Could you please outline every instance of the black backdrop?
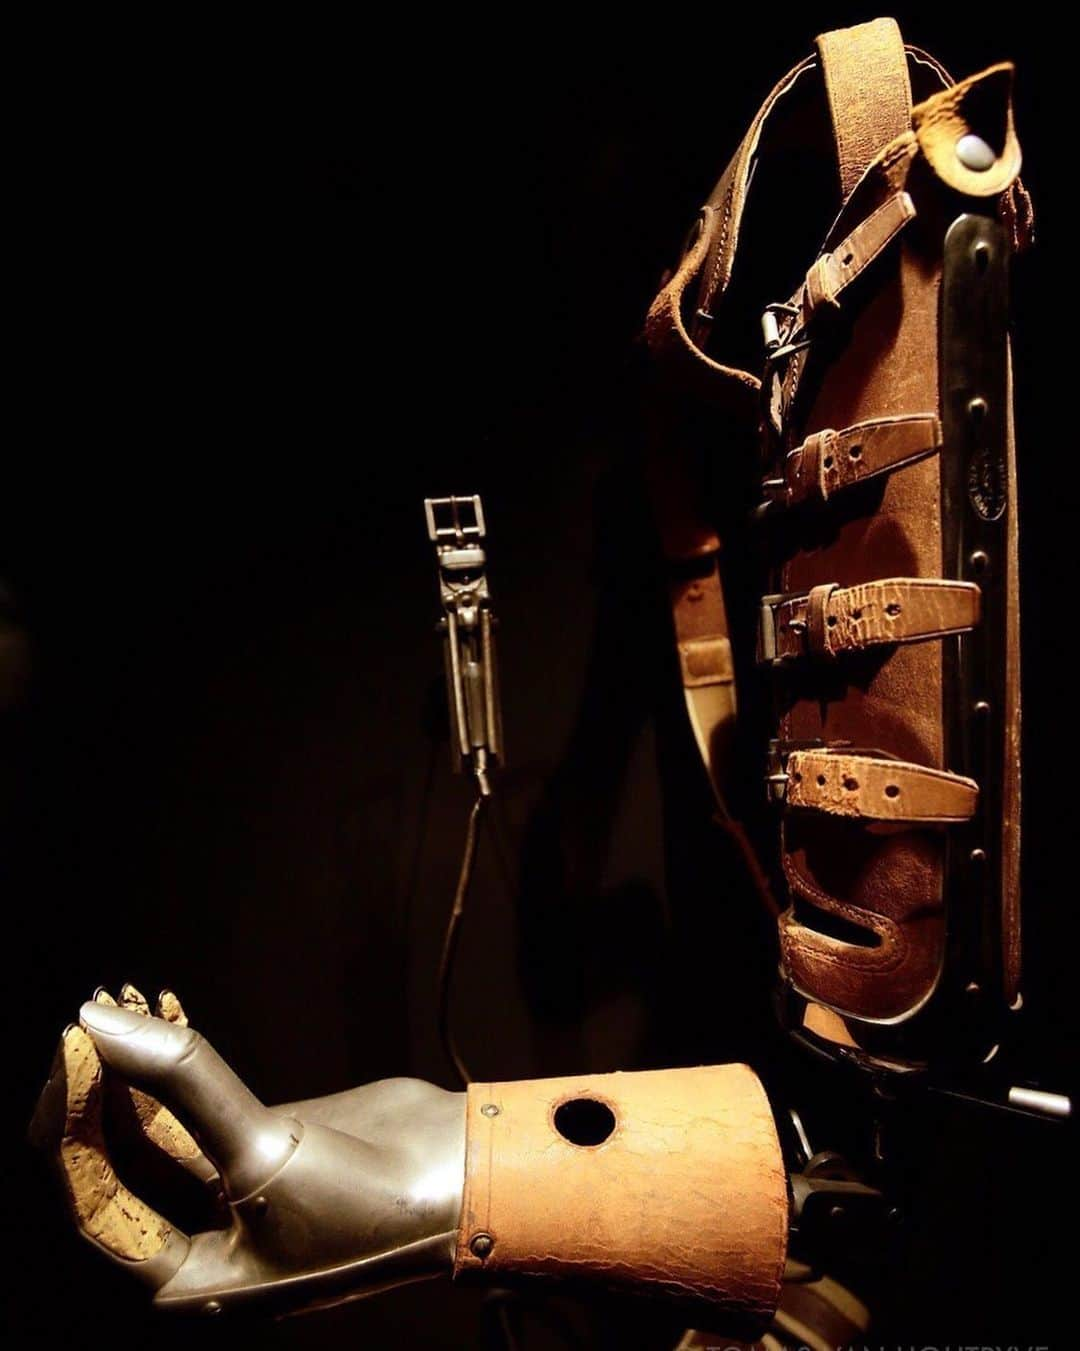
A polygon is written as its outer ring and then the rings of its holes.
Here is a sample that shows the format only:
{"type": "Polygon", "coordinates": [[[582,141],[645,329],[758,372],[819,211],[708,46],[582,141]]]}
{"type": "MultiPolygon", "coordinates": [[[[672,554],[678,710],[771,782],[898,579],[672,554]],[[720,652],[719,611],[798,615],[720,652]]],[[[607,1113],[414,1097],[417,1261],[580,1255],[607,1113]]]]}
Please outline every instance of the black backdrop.
{"type": "MultiPolygon", "coordinates": [[[[263,34],[67,34],[43,44],[21,161],[20,248],[8,257],[29,301],[19,324],[0,547],[11,619],[2,758],[8,945],[16,986],[6,1050],[14,1059],[11,1313],[22,1338],[152,1336],[169,1344],[231,1336],[226,1328],[164,1328],[70,1236],[20,1136],[60,1029],[98,983],[177,988],[198,1025],[268,1101],[307,1096],[399,1072],[451,1083],[434,1031],[433,975],[468,802],[440,741],[434,578],[420,502],[429,493],[482,491],[489,512],[511,762],[502,784],[501,851],[485,844],[456,987],[460,1041],[480,1078],[747,1057],[777,1071],[767,1027],[768,937],[739,895],[672,705],[660,599],[648,567],[647,518],[631,469],[634,338],[660,274],[765,91],[821,30],[870,13],[828,5],[796,20],[764,9],[737,28],[687,12],[654,15],[655,31],[599,40],[528,10],[483,26],[448,20],[422,32],[321,38],[306,50],[263,34]]],[[[1068,844],[1070,636],[1061,583],[1074,554],[1074,495],[1068,475],[1070,341],[1063,304],[1071,247],[1049,145],[1060,124],[1051,41],[1029,14],[1004,33],[978,15],[916,11],[905,31],[961,75],[1008,54],[1019,63],[1019,123],[1039,225],[1038,249],[1018,269],[1019,388],[1026,666],[1026,880],[1032,1065],[1052,1089],[1072,1072],[1068,844]]],[[[1049,1340],[1061,1307],[1063,1241],[1051,1235],[1069,1165],[1063,1130],[940,1107],[928,1110],[909,1235],[889,1274],[881,1336],[947,1343],[1049,1340]]],[[[470,1346],[481,1338],[479,1298],[436,1284],[248,1334],[270,1345],[470,1346]]],[[[668,1324],[606,1305],[565,1315],[611,1346],[668,1346],[668,1324]]],[[[825,1079],[810,1114],[825,1144],[851,1127],[850,1101],[825,1079]]]]}

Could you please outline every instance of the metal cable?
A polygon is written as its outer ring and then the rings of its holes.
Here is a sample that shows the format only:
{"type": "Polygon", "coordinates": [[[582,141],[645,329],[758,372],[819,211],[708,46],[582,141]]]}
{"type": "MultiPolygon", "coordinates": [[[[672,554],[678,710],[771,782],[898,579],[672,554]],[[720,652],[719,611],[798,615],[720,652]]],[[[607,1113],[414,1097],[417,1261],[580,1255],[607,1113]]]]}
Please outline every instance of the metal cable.
{"type": "Polygon", "coordinates": [[[451,911],[445,933],[438,975],[438,1026],[442,1045],[463,1086],[467,1086],[472,1080],[458,1050],[451,1026],[450,1007],[453,968],[465,905],[472,877],[476,853],[479,819],[488,798],[478,793],[469,815],[462,858],[451,911]]]}

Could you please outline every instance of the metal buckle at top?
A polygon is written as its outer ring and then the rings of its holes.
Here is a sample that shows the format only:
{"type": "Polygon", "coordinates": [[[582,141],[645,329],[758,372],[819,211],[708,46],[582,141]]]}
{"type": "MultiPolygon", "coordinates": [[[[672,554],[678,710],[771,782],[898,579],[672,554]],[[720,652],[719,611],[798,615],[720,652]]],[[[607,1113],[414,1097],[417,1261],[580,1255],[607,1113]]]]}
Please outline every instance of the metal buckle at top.
{"type": "Polygon", "coordinates": [[[502,728],[494,644],[494,621],[487,575],[487,557],[483,545],[486,529],[480,496],[429,498],[424,503],[429,537],[434,544],[439,572],[439,588],[443,617],[439,625],[444,638],[447,681],[455,764],[474,773],[482,796],[490,794],[490,769],[502,760],[502,728]]]}
{"type": "MultiPolygon", "coordinates": [[[[424,503],[429,539],[436,545],[441,566],[463,566],[463,561],[454,559],[452,555],[476,545],[486,537],[486,529],[481,499],[478,495],[426,498],[424,503]]],[[[480,556],[476,561],[483,562],[483,550],[475,550],[480,556]]]]}

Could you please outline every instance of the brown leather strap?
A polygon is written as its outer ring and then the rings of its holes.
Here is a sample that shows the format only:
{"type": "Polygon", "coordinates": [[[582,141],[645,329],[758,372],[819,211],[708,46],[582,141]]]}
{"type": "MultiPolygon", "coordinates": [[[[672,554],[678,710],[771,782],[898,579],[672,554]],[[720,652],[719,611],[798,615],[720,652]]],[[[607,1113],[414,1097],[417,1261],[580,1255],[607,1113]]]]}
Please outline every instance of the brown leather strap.
{"type": "Polygon", "coordinates": [[[1022,156],[1015,130],[1012,94],[1014,69],[1010,63],[1000,63],[954,86],[949,80],[945,89],[912,109],[912,124],[918,145],[927,163],[944,183],[963,195],[981,197],[1000,196],[998,215],[1009,232],[1014,250],[1023,252],[1034,240],[1034,219],[1032,201],[1018,176],[1022,156]],[[960,160],[956,148],[962,137],[974,134],[990,148],[994,157],[983,168],[971,169],[960,160]]]}
{"type": "Polygon", "coordinates": [[[744,831],[728,810],[726,774],[731,768],[728,751],[734,730],[737,702],[729,627],[719,566],[721,539],[705,518],[704,468],[690,451],[678,410],[655,387],[643,410],[647,441],[646,471],[663,553],[668,566],[668,588],[682,683],[688,718],[716,803],[715,821],[728,835],[744,859],[750,879],[767,910],[775,916],[780,909],[771,891],[769,880],[744,831]]]}
{"type": "Polygon", "coordinates": [[[844,588],[833,585],[821,585],[806,593],[767,599],[763,609],[763,624],[772,625],[772,645],[763,644],[762,657],[780,662],[808,656],[830,658],[879,645],[918,642],[970,630],[979,622],[980,590],[976,584],[945,579],[888,578],[844,588]]]}
{"type": "Polygon", "coordinates": [[[769,913],[778,916],[780,908],[773,895],[768,878],[740,823],[731,815],[726,801],[731,768],[729,751],[737,708],[733,658],[717,554],[705,555],[707,567],[689,580],[674,576],[669,585],[682,683],[689,721],[716,803],[715,821],[725,831],[743,857],[752,884],[769,913]]]}
{"type": "Polygon", "coordinates": [[[712,558],[708,571],[688,580],[673,580],[670,588],[680,670],[693,732],[718,800],[723,805],[722,767],[717,760],[715,741],[723,734],[730,735],[735,712],[734,674],[726,611],[717,564],[712,558]]]}
{"type": "Polygon", "coordinates": [[[814,809],[833,815],[879,821],[917,823],[942,823],[966,821],[974,814],[979,788],[972,779],[915,764],[825,748],[791,752],[788,758],[786,802],[789,807],[814,809]]]}
{"type": "Polygon", "coordinates": [[[683,686],[688,690],[701,688],[713,685],[730,685],[734,679],[730,641],[723,637],[709,637],[678,642],[683,686]]]}
{"type": "Polygon", "coordinates": [[[836,492],[880,475],[890,473],[919,461],[939,450],[942,440],[940,419],[934,414],[915,414],[870,420],[840,430],[824,429],[814,433],[785,457],[783,478],[765,487],[773,500],[789,507],[811,499],[826,501],[836,492]]]}
{"type": "Polygon", "coordinates": [[[816,44],[823,68],[835,138],[842,194],[845,200],[881,148],[911,128],[911,90],[905,49],[898,25],[892,18],[882,18],[857,26],[820,35],[816,44]]]}
{"type": "Polygon", "coordinates": [[[891,196],[847,235],[835,249],[820,256],[808,272],[801,296],[802,322],[806,323],[824,306],[835,308],[839,306],[841,294],[900,233],[915,215],[915,209],[910,195],[904,190],[891,196]]]}
{"type": "Polygon", "coordinates": [[[646,320],[645,335],[653,358],[668,365],[670,374],[717,401],[727,402],[750,421],[755,417],[760,380],[757,375],[734,366],[725,365],[706,354],[703,346],[732,274],[751,177],[762,132],[774,111],[800,78],[817,68],[817,61],[811,56],[790,71],[772,90],[755,117],[745,137],[702,210],[698,226],[677,269],[655,298],[646,320]],[[685,296],[695,288],[697,313],[688,328],[684,315],[685,296]]]}
{"type": "Polygon", "coordinates": [[[998,196],[1012,188],[1020,169],[1021,151],[1014,127],[1012,92],[1014,67],[1008,62],[998,64],[931,97],[913,110],[912,120],[919,145],[929,164],[948,186],[965,195],[980,197],[998,196]],[[956,147],[961,138],[974,132],[991,150],[993,156],[983,169],[970,169],[958,157],[956,147]],[[1004,114],[1004,125],[997,119],[995,109],[1004,114]]]}
{"type": "MultiPolygon", "coordinates": [[[[752,175],[758,161],[763,131],[796,85],[823,65],[837,92],[830,108],[849,125],[873,123],[875,145],[860,174],[876,153],[898,133],[900,85],[904,89],[902,131],[910,131],[910,93],[907,87],[907,58],[901,45],[897,72],[891,32],[896,27],[890,19],[826,35],[818,40],[818,56],[805,58],[779,81],[758,111],[743,140],[702,209],[697,226],[675,271],[665,282],[651,306],[645,325],[645,337],[654,358],[668,366],[670,377],[718,401],[729,403],[752,420],[757,414],[756,395],[761,383],[756,374],[715,360],[703,350],[716,321],[733,272],[752,175]],[[881,78],[888,87],[891,112],[887,118],[877,112],[881,78]]],[[[844,161],[854,167],[865,154],[859,147],[868,142],[867,133],[844,132],[844,161]]],[[[948,72],[919,48],[907,47],[906,51],[922,66],[935,72],[944,87],[953,84],[948,72]]]]}
{"type": "Polygon", "coordinates": [[[679,416],[669,401],[655,391],[644,411],[648,436],[647,475],[664,557],[669,566],[669,594],[683,686],[692,727],[720,808],[726,812],[720,768],[715,752],[715,743],[730,731],[735,714],[735,690],[728,622],[718,564],[721,540],[703,516],[704,493],[699,480],[704,472],[687,446],[679,416]]]}

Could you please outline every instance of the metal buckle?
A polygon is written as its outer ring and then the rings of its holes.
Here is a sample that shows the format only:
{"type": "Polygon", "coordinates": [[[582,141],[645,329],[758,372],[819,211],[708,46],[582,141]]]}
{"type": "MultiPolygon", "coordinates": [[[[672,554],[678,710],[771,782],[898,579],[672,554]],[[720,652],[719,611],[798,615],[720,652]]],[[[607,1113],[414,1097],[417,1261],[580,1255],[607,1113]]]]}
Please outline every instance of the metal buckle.
{"type": "Polygon", "coordinates": [[[462,497],[454,496],[424,499],[429,540],[436,545],[441,557],[447,548],[461,549],[470,542],[485,539],[486,531],[481,499],[478,495],[462,497]]]}
{"type": "Polygon", "coordinates": [[[851,754],[890,760],[895,760],[899,758],[878,748],[857,746],[848,740],[834,740],[826,741],[820,738],[785,740],[773,737],[768,744],[766,781],[769,800],[780,803],[785,802],[788,782],[787,761],[792,752],[810,750],[842,751],[851,754]]]}
{"type": "MultiPolygon", "coordinates": [[[[777,315],[782,314],[796,321],[800,314],[799,308],[793,304],[785,302],[775,302],[766,306],[761,316],[761,324],[765,350],[770,355],[781,349],[782,340],[779,321],[777,315]]],[[[788,333],[793,330],[794,324],[788,327],[788,333]]]]}
{"type": "Polygon", "coordinates": [[[759,482],[763,499],[751,512],[751,521],[758,522],[783,513],[789,508],[789,498],[790,486],[787,479],[777,468],[777,460],[784,458],[782,452],[778,451],[770,459],[769,469],[773,472],[759,482]]]}
{"type": "Polygon", "coordinates": [[[787,771],[787,760],[792,751],[822,749],[845,745],[845,743],[827,743],[820,738],[801,740],[786,740],[775,738],[768,743],[766,784],[768,800],[773,803],[781,804],[785,801],[789,777],[787,771]]]}
{"type": "Polygon", "coordinates": [[[482,795],[490,793],[489,771],[503,757],[502,734],[494,645],[494,622],[486,570],[486,551],[481,545],[487,533],[480,496],[424,499],[429,538],[435,545],[439,576],[440,599],[444,614],[439,626],[444,638],[447,682],[455,763],[459,770],[467,768],[475,775],[482,795]]]}
{"type": "MultiPolygon", "coordinates": [[[[808,599],[808,592],[789,592],[762,596],[759,608],[757,662],[762,665],[781,666],[794,659],[794,654],[780,656],[777,651],[777,631],[776,612],[779,606],[791,601],[808,599]]],[[[785,626],[795,633],[805,634],[807,625],[805,621],[791,620],[785,626]]]]}

